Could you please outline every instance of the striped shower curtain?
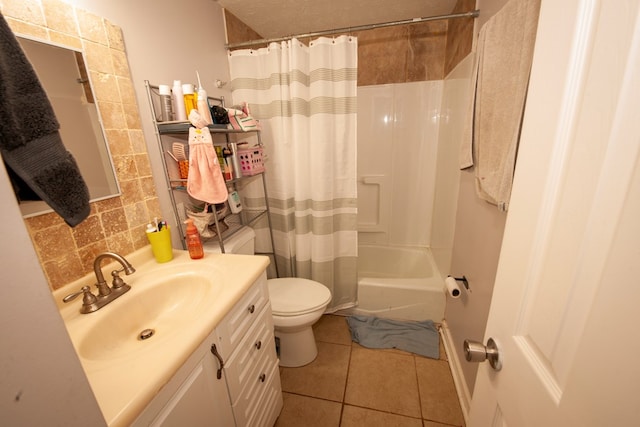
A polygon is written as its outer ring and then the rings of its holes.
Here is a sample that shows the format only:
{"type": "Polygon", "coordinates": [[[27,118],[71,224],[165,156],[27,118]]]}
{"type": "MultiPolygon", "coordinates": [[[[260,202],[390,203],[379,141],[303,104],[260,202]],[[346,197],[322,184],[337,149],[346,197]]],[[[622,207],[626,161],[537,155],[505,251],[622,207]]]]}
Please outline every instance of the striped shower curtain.
{"type": "MultiPolygon", "coordinates": [[[[252,115],[261,123],[266,156],[266,178],[274,237],[276,258],[281,276],[295,276],[319,281],[330,289],[333,297],[327,311],[333,311],[355,305],[357,297],[357,283],[356,262],[357,258],[356,111],[357,38],[342,35],[334,39],[322,38],[313,41],[307,46],[294,39],[257,50],[237,50],[229,53],[233,104],[248,103],[252,115]]],[[[266,231],[257,227],[257,250],[269,244],[266,231]]],[[[250,209],[260,198],[249,198],[243,201],[250,209]]]]}

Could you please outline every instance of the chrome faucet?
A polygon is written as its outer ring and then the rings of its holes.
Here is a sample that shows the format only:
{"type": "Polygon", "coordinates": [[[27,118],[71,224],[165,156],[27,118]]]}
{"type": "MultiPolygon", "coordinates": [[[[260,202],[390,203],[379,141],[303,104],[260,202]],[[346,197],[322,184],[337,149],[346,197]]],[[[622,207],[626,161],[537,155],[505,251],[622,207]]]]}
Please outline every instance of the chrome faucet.
{"type": "Polygon", "coordinates": [[[98,255],[94,261],[94,270],[97,280],[96,286],[98,290],[98,295],[92,294],[89,287],[85,286],[79,291],[66,296],[62,300],[66,303],[71,301],[81,294],[83,295],[83,303],[80,312],[84,314],[96,311],[114,300],[131,289],[130,285],[126,284],[123,279],[119,277],[119,273],[124,271],[126,275],[132,274],[137,270],[122,256],[113,252],[105,252],[98,255]],[[103,275],[100,265],[105,258],[110,258],[115,260],[121,264],[123,268],[119,270],[115,270],[111,272],[113,278],[112,283],[112,287],[109,287],[103,275]]]}

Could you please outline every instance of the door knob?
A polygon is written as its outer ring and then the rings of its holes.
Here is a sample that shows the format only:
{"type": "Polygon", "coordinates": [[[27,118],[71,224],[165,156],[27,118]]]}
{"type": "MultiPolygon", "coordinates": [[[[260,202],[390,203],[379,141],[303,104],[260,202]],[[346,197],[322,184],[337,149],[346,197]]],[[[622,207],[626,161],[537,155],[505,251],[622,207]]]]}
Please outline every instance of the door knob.
{"type": "Polygon", "coordinates": [[[470,362],[482,362],[488,359],[492,368],[497,371],[501,370],[502,363],[499,350],[497,345],[493,338],[489,338],[486,346],[479,342],[467,340],[464,341],[464,351],[466,360],[470,362]]]}

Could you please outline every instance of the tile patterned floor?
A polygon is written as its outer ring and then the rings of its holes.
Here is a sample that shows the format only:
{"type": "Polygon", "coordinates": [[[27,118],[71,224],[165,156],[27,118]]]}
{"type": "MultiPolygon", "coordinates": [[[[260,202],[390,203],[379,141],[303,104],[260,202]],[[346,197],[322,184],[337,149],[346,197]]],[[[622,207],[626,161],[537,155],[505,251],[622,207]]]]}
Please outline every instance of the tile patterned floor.
{"type": "Polygon", "coordinates": [[[280,368],[284,402],[284,407],[276,423],[276,427],[415,427],[439,427],[464,426],[464,420],[442,343],[440,347],[440,361],[397,350],[371,350],[352,342],[345,317],[326,314],[313,328],[318,347],[318,357],[309,365],[298,368],[280,368]]]}

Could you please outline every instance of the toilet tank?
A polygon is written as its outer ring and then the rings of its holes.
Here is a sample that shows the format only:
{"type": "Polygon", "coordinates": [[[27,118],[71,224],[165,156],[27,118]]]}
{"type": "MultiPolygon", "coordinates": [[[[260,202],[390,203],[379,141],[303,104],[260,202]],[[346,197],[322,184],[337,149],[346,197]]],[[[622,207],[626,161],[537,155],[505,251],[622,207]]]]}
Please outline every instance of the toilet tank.
{"type": "MultiPolygon", "coordinates": [[[[239,254],[254,255],[255,251],[255,233],[253,229],[247,226],[243,226],[240,230],[227,239],[223,240],[225,251],[226,253],[239,254]]],[[[218,238],[206,241],[203,245],[205,252],[212,252],[221,253],[218,238]]]]}

